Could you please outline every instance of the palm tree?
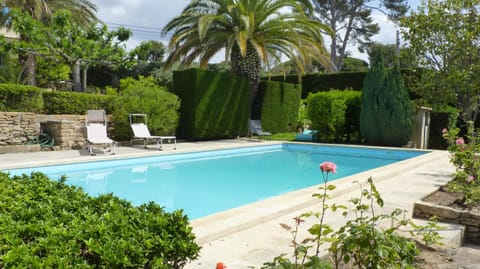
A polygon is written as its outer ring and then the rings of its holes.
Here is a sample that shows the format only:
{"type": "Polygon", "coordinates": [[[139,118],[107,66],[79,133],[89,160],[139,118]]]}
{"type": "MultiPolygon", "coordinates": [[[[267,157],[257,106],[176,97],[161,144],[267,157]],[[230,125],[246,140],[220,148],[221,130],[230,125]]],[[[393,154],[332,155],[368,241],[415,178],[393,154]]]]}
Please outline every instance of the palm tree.
{"type": "Polygon", "coordinates": [[[246,76],[249,80],[250,96],[252,104],[256,96],[260,79],[260,73],[261,63],[268,65],[268,58],[288,58],[294,63],[299,75],[303,74],[305,67],[309,65],[312,59],[317,59],[329,68],[329,57],[324,45],[322,33],[330,33],[328,26],[317,21],[309,19],[305,12],[311,8],[308,0],[193,0],[183,11],[181,15],[173,19],[163,28],[162,35],[173,32],[168,47],[171,51],[166,61],[165,67],[171,67],[175,62],[180,62],[181,66],[187,66],[198,59],[201,67],[206,67],[210,59],[221,49],[225,49],[226,60],[230,59],[231,68],[233,73],[246,76]]]}
{"type": "MultiPolygon", "coordinates": [[[[4,3],[11,8],[16,8],[23,12],[27,12],[31,17],[44,23],[44,24],[48,24],[52,14],[59,9],[66,9],[71,11],[75,19],[82,25],[86,26],[93,22],[98,20],[95,14],[96,10],[96,6],[88,0],[8,0],[4,3]]],[[[28,52],[27,54],[19,55],[20,61],[24,66],[23,75],[28,85],[36,85],[36,81],[35,77],[36,73],[36,65],[35,56],[28,52]]],[[[29,37],[21,34],[20,39],[24,41],[28,41],[29,37]]]]}

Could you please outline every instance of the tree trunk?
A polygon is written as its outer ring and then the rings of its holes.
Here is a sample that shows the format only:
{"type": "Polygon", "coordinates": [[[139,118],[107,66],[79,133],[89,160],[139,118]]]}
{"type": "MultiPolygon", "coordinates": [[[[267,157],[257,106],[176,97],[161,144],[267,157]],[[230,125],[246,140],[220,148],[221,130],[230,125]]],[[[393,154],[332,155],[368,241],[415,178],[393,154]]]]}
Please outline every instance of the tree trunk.
{"type": "Polygon", "coordinates": [[[29,85],[35,86],[37,85],[36,76],[36,65],[35,56],[32,54],[19,55],[20,61],[23,65],[24,66],[22,74],[22,80],[23,80],[29,85]]]}
{"type": "Polygon", "coordinates": [[[260,119],[260,104],[257,98],[258,88],[260,80],[260,70],[261,64],[259,56],[252,44],[248,43],[247,47],[247,51],[245,56],[241,56],[240,48],[235,44],[232,49],[231,55],[232,71],[234,74],[241,75],[245,76],[248,80],[249,84],[249,89],[251,108],[251,113],[250,117],[253,119],[260,119]]]}
{"type": "Polygon", "coordinates": [[[73,90],[77,92],[81,92],[82,91],[81,78],[81,65],[79,60],[76,60],[72,67],[72,74],[73,86],[73,90]]]}
{"type": "Polygon", "coordinates": [[[83,68],[82,73],[82,91],[85,92],[86,92],[87,88],[87,75],[89,66],[87,65],[83,68]]]}

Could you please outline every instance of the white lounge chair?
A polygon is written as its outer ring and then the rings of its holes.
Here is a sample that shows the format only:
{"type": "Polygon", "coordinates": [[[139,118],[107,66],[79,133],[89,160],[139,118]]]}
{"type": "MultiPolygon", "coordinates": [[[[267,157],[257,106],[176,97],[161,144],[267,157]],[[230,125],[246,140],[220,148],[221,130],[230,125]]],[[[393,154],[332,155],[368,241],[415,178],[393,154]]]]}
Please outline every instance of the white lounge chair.
{"type": "Polygon", "coordinates": [[[92,156],[96,155],[93,145],[109,145],[111,154],[115,154],[116,152],[115,142],[107,136],[107,124],[106,115],[104,110],[88,110],[86,119],[87,139],[88,148],[89,152],[92,156]]]}
{"type": "Polygon", "coordinates": [[[163,140],[174,140],[174,149],[176,149],[176,136],[155,136],[151,135],[147,125],[147,114],[129,114],[129,118],[130,124],[133,134],[131,141],[132,146],[133,144],[133,140],[144,140],[144,148],[147,148],[148,140],[154,140],[157,142],[157,146],[158,150],[163,150],[163,140]],[[142,122],[134,122],[134,118],[142,118],[142,122]]]}
{"type": "Polygon", "coordinates": [[[261,123],[260,120],[254,120],[250,119],[249,122],[249,128],[250,136],[256,135],[257,136],[269,136],[273,135],[269,132],[266,132],[262,131],[261,123]]]}

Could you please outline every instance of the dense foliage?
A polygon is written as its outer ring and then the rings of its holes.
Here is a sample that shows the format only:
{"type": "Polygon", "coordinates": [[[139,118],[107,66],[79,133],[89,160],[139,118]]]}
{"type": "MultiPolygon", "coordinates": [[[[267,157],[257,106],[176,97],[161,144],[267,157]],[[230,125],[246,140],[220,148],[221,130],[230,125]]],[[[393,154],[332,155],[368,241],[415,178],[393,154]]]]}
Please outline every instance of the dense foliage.
{"type": "Polygon", "coordinates": [[[147,114],[148,126],[152,135],[175,135],[179,119],[180,100],[177,96],[171,93],[164,87],[158,86],[155,82],[153,77],[144,77],[140,76],[139,79],[127,78],[120,81],[119,98],[115,98],[114,107],[112,117],[115,127],[113,134],[116,140],[128,140],[131,136],[129,121],[129,114],[135,113],[140,114],[147,114]]]}
{"type": "Polygon", "coordinates": [[[158,205],[151,203],[135,207],[128,202],[110,194],[92,198],[77,187],[68,186],[63,182],[52,181],[40,173],[11,177],[7,174],[0,173],[0,238],[0,267],[5,268],[150,268],[175,269],[182,268],[189,261],[198,257],[199,247],[194,241],[195,237],[186,216],[180,211],[170,213],[166,212],[158,205]]]}
{"type": "Polygon", "coordinates": [[[479,78],[480,70],[480,26],[480,1],[476,0],[469,1],[455,0],[424,0],[418,8],[402,20],[403,37],[409,45],[407,49],[410,55],[414,56],[420,65],[425,69],[415,90],[422,98],[425,104],[434,108],[438,106],[453,105],[460,109],[460,117],[465,121],[476,121],[480,112],[480,82],[479,78]]]}
{"type": "MultiPolygon", "coordinates": [[[[87,77],[87,71],[90,66],[97,65],[125,64],[125,52],[123,48],[123,43],[129,38],[131,33],[127,30],[121,27],[117,30],[113,31],[109,31],[105,25],[94,23],[85,28],[78,21],[72,18],[72,13],[67,10],[61,9],[57,10],[52,16],[48,24],[38,20],[26,12],[14,9],[10,12],[10,16],[14,30],[22,37],[28,36],[28,39],[22,38],[15,42],[9,42],[4,40],[0,40],[1,45],[18,54],[26,53],[31,56],[41,57],[52,65],[58,63],[65,64],[70,67],[70,72],[73,82],[73,89],[76,91],[86,91],[87,77]]],[[[34,61],[31,65],[35,65],[34,61]]]]}
{"type": "Polygon", "coordinates": [[[195,69],[173,72],[175,93],[181,98],[182,102],[178,136],[182,138],[193,140],[200,140],[216,138],[236,137],[239,135],[246,134],[248,118],[250,113],[250,103],[248,91],[248,81],[242,76],[237,76],[226,73],[220,73],[195,69]]]}
{"type": "Polygon", "coordinates": [[[263,129],[271,133],[289,132],[296,131],[299,110],[300,104],[301,86],[297,84],[284,83],[268,81],[261,81],[259,88],[259,99],[261,110],[261,124],[263,129]]]}
{"type": "Polygon", "coordinates": [[[316,138],[321,141],[328,142],[334,141],[343,142],[343,139],[349,139],[352,134],[357,133],[358,137],[360,102],[361,93],[357,91],[347,91],[333,90],[328,92],[320,92],[309,95],[306,102],[307,118],[311,121],[312,129],[317,130],[316,138]]]}

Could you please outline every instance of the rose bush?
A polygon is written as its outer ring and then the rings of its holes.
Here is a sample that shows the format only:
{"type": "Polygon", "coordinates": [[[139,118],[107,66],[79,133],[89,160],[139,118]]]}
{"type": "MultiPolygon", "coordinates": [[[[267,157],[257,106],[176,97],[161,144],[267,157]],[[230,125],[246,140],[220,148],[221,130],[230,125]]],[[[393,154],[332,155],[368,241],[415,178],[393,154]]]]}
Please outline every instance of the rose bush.
{"type": "Polygon", "coordinates": [[[443,128],[442,133],[448,144],[448,150],[451,155],[451,163],[455,166],[456,170],[452,180],[448,185],[449,190],[463,193],[464,197],[464,203],[467,205],[480,202],[480,142],[474,130],[472,122],[469,122],[465,137],[460,136],[460,129],[455,127],[449,129],[443,128]]]}

